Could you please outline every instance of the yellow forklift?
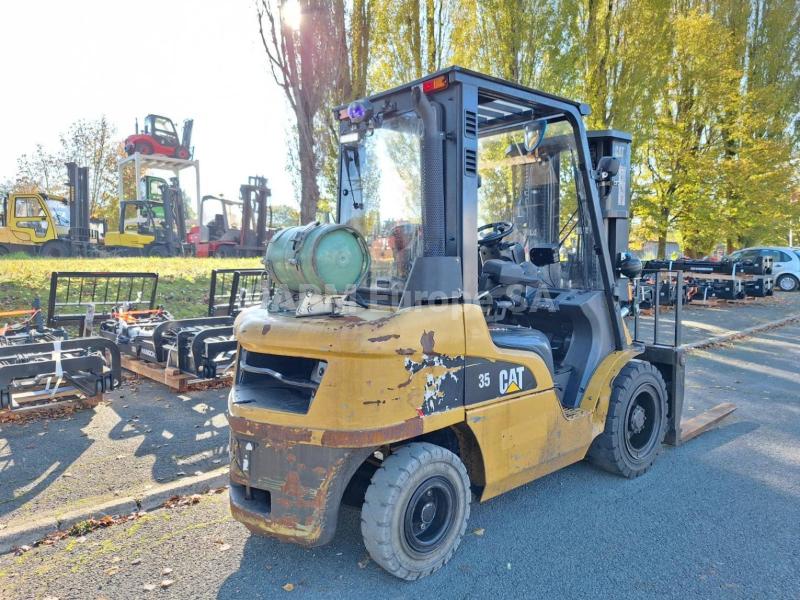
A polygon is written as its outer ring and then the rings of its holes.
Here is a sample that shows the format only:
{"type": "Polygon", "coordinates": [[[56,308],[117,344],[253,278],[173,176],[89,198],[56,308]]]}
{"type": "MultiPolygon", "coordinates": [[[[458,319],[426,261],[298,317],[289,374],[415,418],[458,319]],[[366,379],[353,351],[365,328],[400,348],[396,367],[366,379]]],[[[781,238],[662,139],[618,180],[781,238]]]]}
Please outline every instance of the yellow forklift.
{"type": "Polygon", "coordinates": [[[340,132],[338,224],[295,227],[276,232],[265,255],[271,286],[262,306],[242,311],[234,327],[240,350],[228,407],[231,432],[230,505],[233,516],[253,532],[312,547],[329,542],[333,537],[341,504],[360,506],[363,540],[371,558],[393,575],[411,581],[432,573],[451,559],[466,529],[472,497],[482,502],[583,459],[624,477],[638,477],[649,469],[664,442],[680,442],[685,361],[678,340],[648,344],[633,340],[622,320],[618,290],[641,272],[641,262],[626,253],[631,137],[619,131],[586,133],[582,119],[591,112],[586,105],[453,66],[423,79],[336,109],[340,132]]]}
{"type": "Polygon", "coordinates": [[[43,192],[21,193],[12,193],[0,199],[0,255],[16,252],[24,252],[31,255],[49,257],[85,256],[97,244],[98,235],[90,226],[90,213],[88,190],[88,169],[66,162],[69,194],[67,198],[43,192]]]}
{"type": "Polygon", "coordinates": [[[191,253],[191,248],[186,242],[186,227],[183,195],[176,177],[168,183],[165,179],[152,176],[143,176],[140,181],[143,192],[140,199],[120,201],[118,230],[105,233],[105,249],[112,253],[125,256],[146,256],[161,257],[182,256],[191,253]]]}

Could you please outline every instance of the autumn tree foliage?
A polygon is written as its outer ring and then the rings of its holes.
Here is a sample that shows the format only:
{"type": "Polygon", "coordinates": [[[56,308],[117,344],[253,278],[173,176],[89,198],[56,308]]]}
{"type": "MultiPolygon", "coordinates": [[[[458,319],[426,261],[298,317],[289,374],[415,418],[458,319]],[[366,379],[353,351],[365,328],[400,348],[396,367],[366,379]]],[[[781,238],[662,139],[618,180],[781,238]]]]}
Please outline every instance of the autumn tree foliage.
{"type": "MultiPolygon", "coordinates": [[[[678,240],[686,251],[697,256],[710,252],[721,241],[731,248],[753,243],[785,243],[790,227],[800,224],[797,196],[798,110],[800,103],[800,4],[792,0],[485,0],[332,0],[322,18],[315,0],[299,0],[299,31],[317,31],[321,17],[328,28],[324,42],[318,38],[310,51],[323,51],[335,59],[325,78],[315,80],[315,110],[298,129],[313,133],[314,171],[300,169],[301,180],[308,175],[314,180],[302,184],[303,222],[314,219],[318,205],[329,212],[335,196],[336,134],[329,109],[374,91],[405,82],[452,63],[588,102],[593,110],[587,125],[594,129],[618,128],[634,134],[634,238],[658,241],[659,254],[664,255],[668,238],[678,240]]],[[[292,1],[263,0],[258,11],[261,23],[269,5],[275,16],[292,1]]],[[[282,87],[291,89],[295,82],[283,80],[282,87]]],[[[296,32],[286,39],[299,39],[306,34],[296,32]]],[[[291,45],[279,46],[291,55],[291,45]]]]}
{"type": "Polygon", "coordinates": [[[73,122],[59,137],[59,146],[53,150],[45,148],[42,144],[37,144],[32,151],[19,156],[17,160],[17,173],[11,191],[33,192],[38,191],[65,196],[67,177],[65,163],[70,161],[89,168],[89,191],[91,216],[99,218],[115,218],[119,203],[117,197],[117,160],[124,155],[121,142],[114,127],[108,121],[104,115],[96,119],[83,119],[73,122]]]}

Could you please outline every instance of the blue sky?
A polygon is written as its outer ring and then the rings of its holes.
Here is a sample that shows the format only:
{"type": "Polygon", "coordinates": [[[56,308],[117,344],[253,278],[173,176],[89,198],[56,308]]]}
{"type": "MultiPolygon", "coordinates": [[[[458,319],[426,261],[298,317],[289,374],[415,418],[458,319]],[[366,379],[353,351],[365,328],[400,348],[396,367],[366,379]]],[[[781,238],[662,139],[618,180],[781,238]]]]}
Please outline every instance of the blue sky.
{"type": "Polygon", "coordinates": [[[272,81],[258,34],[253,0],[185,0],[121,2],[89,0],[70,2],[51,0],[0,3],[2,82],[3,141],[0,145],[0,181],[16,174],[16,157],[39,143],[56,150],[59,134],[75,119],[105,116],[115,125],[121,139],[133,131],[135,118],[151,113],[164,114],[181,124],[184,118],[193,117],[195,157],[201,161],[201,193],[237,196],[239,186],[250,174],[268,176],[276,203],[297,203],[287,168],[286,148],[289,113],[282,91],[272,81]]]}

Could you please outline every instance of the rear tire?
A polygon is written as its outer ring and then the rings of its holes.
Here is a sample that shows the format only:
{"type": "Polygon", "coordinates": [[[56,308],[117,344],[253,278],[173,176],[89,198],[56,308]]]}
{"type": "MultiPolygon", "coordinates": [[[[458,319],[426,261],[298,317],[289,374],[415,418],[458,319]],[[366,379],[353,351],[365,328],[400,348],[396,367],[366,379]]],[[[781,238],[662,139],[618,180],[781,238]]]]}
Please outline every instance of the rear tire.
{"type": "Polygon", "coordinates": [[[776,282],[777,287],[782,291],[787,292],[793,292],[797,291],[800,287],[800,280],[796,277],[790,274],[783,274],[779,276],[776,282]]]}
{"type": "Polygon", "coordinates": [[[655,460],[666,433],[667,423],[667,392],[666,385],[658,369],[650,363],[634,359],[624,367],[614,380],[604,431],[593,442],[588,453],[588,459],[594,464],[605,470],[629,478],[634,478],[646,472],[655,460]]]}
{"type": "Polygon", "coordinates": [[[215,252],[214,255],[217,258],[228,258],[235,257],[236,253],[235,248],[231,245],[220,245],[215,252]]]}
{"type": "Polygon", "coordinates": [[[147,256],[152,257],[164,258],[169,256],[169,252],[168,252],[167,248],[161,245],[157,245],[149,248],[147,252],[147,256]]]}
{"type": "Polygon", "coordinates": [[[44,244],[40,252],[41,256],[51,258],[61,258],[69,256],[69,246],[62,241],[58,240],[52,240],[44,244]]]}
{"type": "Polygon", "coordinates": [[[461,542],[469,518],[471,493],[467,471],[458,457],[450,451],[430,443],[411,443],[398,449],[386,459],[372,477],[361,512],[361,529],[365,545],[373,560],[391,574],[404,580],[415,580],[431,574],[448,562],[461,542]]]}

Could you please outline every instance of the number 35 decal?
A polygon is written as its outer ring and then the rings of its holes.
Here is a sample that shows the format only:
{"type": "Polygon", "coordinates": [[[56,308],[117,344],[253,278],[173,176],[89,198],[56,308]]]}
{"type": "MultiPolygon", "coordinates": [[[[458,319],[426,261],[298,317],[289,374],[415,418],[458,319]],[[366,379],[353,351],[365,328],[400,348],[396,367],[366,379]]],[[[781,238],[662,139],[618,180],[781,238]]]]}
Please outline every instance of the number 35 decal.
{"type": "Polygon", "coordinates": [[[478,377],[478,388],[486,388],[490,386],[491,382],[491,377],[490,373],[486,372],[487,373],[480,373],[478,377]]]}

